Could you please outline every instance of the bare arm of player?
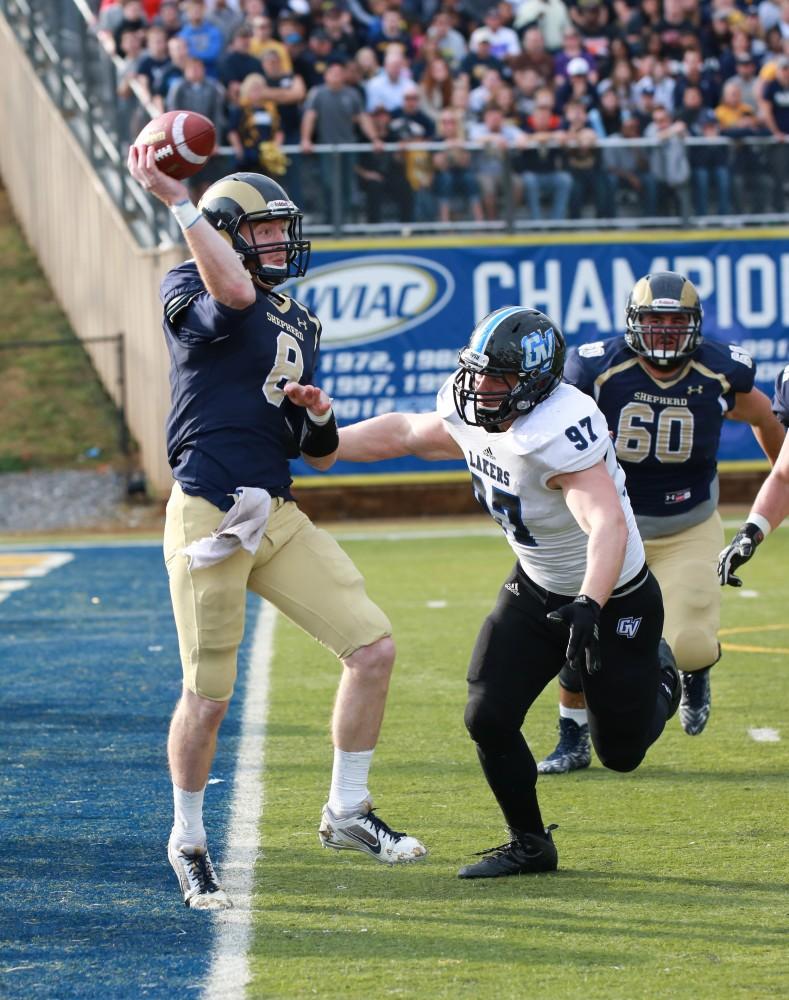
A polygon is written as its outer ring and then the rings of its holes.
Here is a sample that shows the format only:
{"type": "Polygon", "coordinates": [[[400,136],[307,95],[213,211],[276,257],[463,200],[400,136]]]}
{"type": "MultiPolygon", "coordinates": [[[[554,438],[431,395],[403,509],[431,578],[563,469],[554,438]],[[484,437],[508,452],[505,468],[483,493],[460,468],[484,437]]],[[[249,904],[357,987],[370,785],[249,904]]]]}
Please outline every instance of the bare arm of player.
{"type": "Polygon", "coordinates": [[[614,483],[602,460],[595,465],[579,472],[561,474],[548,481],[550,488],[561,488],[568,508],[582,529],[588,536],[586,570],[580,592],[603,606],[616,586],[624,563],[628,534],[625,518],[614,483]]]}
{"type": "Polygon", "coordinates": [[[785,438],[779,455],[769,475],[762,485],[751,507],[751,513],[758,514],[767,519],[773,531],[789,514],[789,434],[785,438]]]}
{"type": "Polygon", "coordinates": [[[462,451],[446,429],[438,412],[428,413],[391,413],[372,418],[340,429],[340,444],[337,456],[339,460],[358,462],[373,462],[408,455],[413,455],[428,460],[449,460],[463,457],[462,451]]]}
{"type": "Polygon", "coordinates": [[[770,462],[774,465],[782,448],[785,436],[785,429],[772,411],[770,400],[761,390],[754,388],[749,393],[736,393],[735,407],[726,415],[732,419],[747,422],[751,425],[754,436],[770,462]]]}
{"type": "MultiPolygon", "coordinates": [[[[243,309],[253,304],[256,298],[256,291],[249,274],[230,245],[202,216],[185,231],[185,237],[208,293],[220,303],[234,309],[243,309]]],[[[182,182],[167,175],[157,168],[153,147],[130,146],[127,163],[130,175],[168,207],[190,200],[188,190],[182,182]]]]}

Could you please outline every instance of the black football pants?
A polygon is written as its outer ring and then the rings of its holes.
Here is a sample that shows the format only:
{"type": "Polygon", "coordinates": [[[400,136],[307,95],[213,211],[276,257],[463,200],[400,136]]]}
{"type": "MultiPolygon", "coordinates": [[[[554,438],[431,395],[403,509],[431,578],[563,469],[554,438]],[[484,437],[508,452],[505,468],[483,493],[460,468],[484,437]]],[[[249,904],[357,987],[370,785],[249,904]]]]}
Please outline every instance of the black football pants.
{"type": "MultiPolygon", "coordinates": [[[[521,731],[527,711],[545,687],[555,678],[564,664],[569,632],[566,627],[547,621],[546,615],[574,598],[544,591],[529,580],[518,563],[501,590],[496,605],[481,627],[468,670],[468,700],[465,713],[466,728],[476,744],[483,771],[511,829],[541,834],[544,828],[536,796],[537,765],[521,731]]],[[[630,584],[618,589],[602,609],[600,628],[602,669],[592,676],[581,670],[591,738],[601,764],[616,771],[631,771],[640,764],[649,745],[657,739],[665,725],[670,703],[659,691],[658,645],[662,632],[664,614],[660,588],[654,576],[645,568],[630,584]]]]}

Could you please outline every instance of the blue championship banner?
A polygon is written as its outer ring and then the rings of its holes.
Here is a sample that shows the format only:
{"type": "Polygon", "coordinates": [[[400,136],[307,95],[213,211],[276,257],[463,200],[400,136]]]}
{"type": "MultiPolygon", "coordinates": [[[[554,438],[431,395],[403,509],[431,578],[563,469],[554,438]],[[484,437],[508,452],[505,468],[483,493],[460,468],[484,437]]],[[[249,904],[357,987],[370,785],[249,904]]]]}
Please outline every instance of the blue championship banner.
{"type": "MultiPolygon", "coordinates": [[[[332,398],[341,425],[391,411],[428,411],[434,409],[436,392],[455,369],[459,349],[466,344],[474,324],[492,309],[519,303],[543,310],[560,325],[570,346],[624,333],[624,306],[635,280],[650,271],[670,269],[683,273],[696,284],[704,309],[704,337],[742,346],[755,360],[757,386],[771,397],[776,376],[789,362],[789,230],[770,229],[747,234],[734,231],[711,231],[703,235],[669,231],[635,234],[547,234],[536,236],[361,241],[317,244],[308,275],[287,289],[316,313],[323,323],[319,383],[332,398]]],[[[342,483],[458,479],[464,463],[429,463],[410,457],[368,466],[337,463],[329,477],[307,478],[315,475],[301,462],[293,469],[302,485],[321,485],[337,477],[342,483]]],[[[747,423],[725,422],[719,455],[724,469],[752,467],[764,458],[747,423]]]]}

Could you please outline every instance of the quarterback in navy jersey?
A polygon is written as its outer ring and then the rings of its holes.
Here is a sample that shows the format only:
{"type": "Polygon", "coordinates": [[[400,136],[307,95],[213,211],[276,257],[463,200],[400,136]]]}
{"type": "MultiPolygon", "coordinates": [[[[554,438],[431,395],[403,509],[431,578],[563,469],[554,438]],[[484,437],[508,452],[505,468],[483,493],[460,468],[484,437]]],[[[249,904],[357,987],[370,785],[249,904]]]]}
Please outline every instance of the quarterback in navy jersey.
{"type": "Polygon", "coordinates": [[[288,278],[305,274],[311,245],[301,236],[301,213],[278,183],[259,173],[235,173],[210,186],[195,208],[183,184],[158,170],[151,147],[131,147],[128,170],[139,183],[171,208],[185,235],[192,257],[166,274],[161,286],[164,331],[170,356],[171,411],[167,423],[167,449],[175,481],[167,507],[164,550],[183,669],[183,690],[171,723],[168,751],[174,798],[174,821],[167,848],[185,905],[203,911],[231,906],[211,863],[203,820],[203,798],[219,729],[234,688],[238,648],[243,636],[247,590],[253,590],[332,651],[344,665],[332,719],[334,763],[328,798],[317,833],[324,847],[360,851],[388,864],[417,860],[427,853],[418,839],[394,831],[375,813],[367,785],[370,764],[379,733],[394,656],[389,619],[367,596],[361,575],[331,535],[315,527],[292,499],[289,459],[300,455],[316,469],[328,469],[335,461],[339,437],[329,397],[313,383],[321,329],[317,317],[290,296],[274,289],[288,278]]]}
{"type": "MultiPolygon", "coordinates": [[[[769,475],[760,488],[747,519],[727,547],[721,551],[718,562],[718,573],[720,584],[740,587],[742,582],[735,572],[754,555],[757,547],[771,531],[779,525],[789,513],[789,434],[787,434],[778,457],[769,475]]],[[[789,364],[777,378],[773,400],[773,410],[786,428],[789,428],[789,364]]]]}
{"type": "MultiPolygon", "coordinates": [[[[724,418],[747,421],[769,460],[776,460],[783,435],[766,395],[754,388],[755,371],[751,357],[737,345],[705,341],[702,337],[702,308],[694,284],[675,272],[659,272],[642,277],[633,288],[626,309],[626,335],[583,345],[569,352],[565,379],[595,399],[606,418],[626,480],[639,530],[645,542],[647,561],[663,590],[666,619],[664,634],[676,657],[684,684],[679,716],[685,733],[696,735],[704,730],[711,708],[709,669],[721,656],[717,638],[721,600],[714,567],[724,533],[718,512],[717,452],[724,418]]],[[[591,760],[584,700],[577,677],[567,670],[560,675],[560,736],[556,749],[538,765],[541,773],[560,773],[588,766],[591,760]]]]}
{"type": "Polygon", "coordinates": [[[562,380],[566,346],[560,329],[538,310],[514,306],[495,310],[478,323],[460,357],[460,367],[438,392],[436,411],[428,414],[390,413],[341,429],[339,458],[367,462],[413,454],[432,460],[465,457],[476,498],[503,530],[517,559],[480,631],[469,663],[465,722],[487,781],[503,813],[511,839],[460,870],[460,878],[487,878],[555,870],[559,861],[550,828],[544,828],[536,790],[538,769],[521,729],[530,706],[566,663],[580,679],[588,701],[591,737],[602,762],[615,771],[636,769],[678,705],[681,685],[672,654],[662,637],[663,609],[659,586],[645,563],[644,550],[603,414],[590,398],[562,380]]]}

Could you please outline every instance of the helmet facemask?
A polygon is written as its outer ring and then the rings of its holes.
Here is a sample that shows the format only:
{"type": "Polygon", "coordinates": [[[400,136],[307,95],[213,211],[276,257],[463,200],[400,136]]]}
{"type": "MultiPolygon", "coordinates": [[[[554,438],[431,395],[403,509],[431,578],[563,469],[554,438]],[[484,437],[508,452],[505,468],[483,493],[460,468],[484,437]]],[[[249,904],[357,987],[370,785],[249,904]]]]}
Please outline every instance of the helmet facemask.
{"type": "Polygon", "coordinates": [[[691,282],[683,276],[674,272],[659,272],[642,277],[634,287],[627,304],[625,340],[631,350],[657,367],[669,371],[679,367],[695,353],[702,341],[701,329],[703,312],[697,291],[691,282]],[[672,318],[681,317],[685,322],[660,322],[661,315],[672,318]]]}
{"type": "Polygon", "coordinates": [[[311,243],[302,238],[302,215],[293,203],[287,202],[280,206],[271,203],[266,211],[241,215],[227,230],[234,248],[250,271],[263,285],[272,286],[281,283],[292,277],[302,277],[306,272],[309,262],[311,243]],[[253,227],[256,223],[273,221],[279,219],[288,219],[287,238],[279,241],[258,243],[254,240],[253,227]],[[281,265],[262,262],[262,256],[278,252],[285,252],[285,262],[281,265]]]}

